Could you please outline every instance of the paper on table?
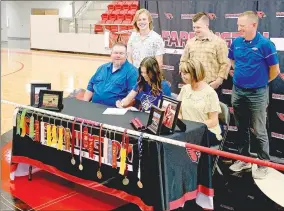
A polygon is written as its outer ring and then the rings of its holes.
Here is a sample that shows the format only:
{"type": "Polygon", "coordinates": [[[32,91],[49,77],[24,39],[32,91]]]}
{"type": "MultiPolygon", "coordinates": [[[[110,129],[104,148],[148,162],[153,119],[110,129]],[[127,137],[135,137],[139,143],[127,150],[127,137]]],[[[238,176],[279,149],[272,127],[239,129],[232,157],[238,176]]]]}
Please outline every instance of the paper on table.
{"type": "Polygon", "coordinates": [[[127,110],[134,111],[139,111],[137,108],[133,107],[128,107],[127,110]]]}
{"type": "Polygon", "coordinates": [[[114,115],[124,115],[127,111],[127,109],[121,108],[107,108],[103,113],[103,114],[114,115]]]}

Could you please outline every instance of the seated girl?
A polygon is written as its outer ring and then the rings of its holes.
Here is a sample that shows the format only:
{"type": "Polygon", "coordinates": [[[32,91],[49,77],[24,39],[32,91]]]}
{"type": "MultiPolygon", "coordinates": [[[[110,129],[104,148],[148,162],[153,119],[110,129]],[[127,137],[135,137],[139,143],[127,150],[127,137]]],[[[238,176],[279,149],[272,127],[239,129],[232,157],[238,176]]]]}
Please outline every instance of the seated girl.
{"type": "Polygon", "coordinates": [[[116,101],[116,106],[120,108],[127,107],[131,105],[135,98],[135,107],[140,110],[145,111],[149,111],[152,105],[158,106],[159,100],[161,99],[162,95],[171,96],[171,91],[169,83],[165,80],[163,80],[163,76],[159,67],[159,65],[155,57],[147,57],[142,60],[139,69],[139,74],[137,82],[133,89],[125,98],[120,101],[116,101]]]}
{"type": "Polygon", "coordinates": [[[194,121],[199,122],[206,124],[209,130],[210,143],[212,144],[216,141],[222,139],[221,133],[221,129],[219,125],[218,114],[221,113],[221,109],[217,93],[215,91],[212,87],[202,80],[205,78],[205,73],[204,69],[202,65],[197,59],[191,59],[186,62],[181,62],[179,69],[183,80],[185,84],[182,88],[178,96],[178,100],[182,101],[181,102],[180,117],[182,119],[194,121]]]}

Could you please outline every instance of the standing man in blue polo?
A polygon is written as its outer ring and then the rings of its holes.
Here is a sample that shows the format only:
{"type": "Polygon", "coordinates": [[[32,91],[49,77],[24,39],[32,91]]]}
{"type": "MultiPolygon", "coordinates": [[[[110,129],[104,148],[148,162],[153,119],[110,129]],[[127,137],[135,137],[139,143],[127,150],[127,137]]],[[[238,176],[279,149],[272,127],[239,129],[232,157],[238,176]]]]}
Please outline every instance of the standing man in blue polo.
{"type": "Polygon", "coordinates": [[[115,107],[116,101],[125,98],[132,89],[137,82],[138,74],[137,68],[127,61],[127,46],[121,43],[117,43],[112,47],[111,58],[112,62],[104,64],[98,68],[96,72],[90,80],[88,84],[87,89],[84,95],[84,100],[89,102],[91,98],[93,103],[98,103],[106,105],[115,107]]]}
{"type": "MultiPolygon", "coordinates": [[[[266,109],[268,105],[268,83],[275,79],[280,72],[279,66],[279,62],[275,46],[270,40],[264,37],[257,31],[258,21],[258,17],[256,13],[252,11],[248,11],[241,14],[238,19],[238,30],[242,35],[234,40],[229,50],[229,55],[234,71],[233,80],[232,103],[234,111],[234,115],[239,134],[238,145],[240,154],[247,156],[249,156],[250,143],[249,130],[251,124],[256,134],[257,142],[257,150],[258,158],[264,160],[270,160],[269,151],[269,142],[266,127],[266,109]]],[[[237,172],[251,168],[251,164],[237,161],[232,165],[230,166],[230,170],[237,172]]],[[[258,166],[257,170],[252,172],[253,177],[257,179],[262,179],[266,177],[268,173],[268,167],[258,166]]]]}

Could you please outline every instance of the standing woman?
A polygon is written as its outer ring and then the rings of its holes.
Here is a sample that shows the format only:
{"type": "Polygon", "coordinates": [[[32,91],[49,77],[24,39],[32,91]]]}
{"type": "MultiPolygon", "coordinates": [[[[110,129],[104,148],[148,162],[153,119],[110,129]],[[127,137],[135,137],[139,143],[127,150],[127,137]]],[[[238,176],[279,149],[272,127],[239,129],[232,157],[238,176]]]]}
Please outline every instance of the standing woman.
{"type": "Polygon", "coordinates": [[[141,61],[146,57],[152,56],[156,58],[159,64],[160,68],[162,68],[163,62],[163,55],[165,50],[164,47],[164,43],[162,37],[153,30],[153,21],[151,15],[149,11],[145,9],[141,9],[136,12],[133,20],[133,24],[135,28],[136,32],[133,32],[130,37],[127,45],[128,53],[128,61],[134,65],[135,67],[139,68],[141,61]]]}
{"type": "Polygon", "coordinates": [[[135,98],[135,107],[143,111],[149,111],[152,105],[158,106],[159,101],[162,97],[162,95],[171,96],[171,91],[168,81],[164,80],[157,61],[154,57],[147,57],[142,60],[139,70],[139,74],[137,83],[132,90],[125,98],[120,101],[116,101],[116,106],[120,108],[130,106],[135,98]]]}

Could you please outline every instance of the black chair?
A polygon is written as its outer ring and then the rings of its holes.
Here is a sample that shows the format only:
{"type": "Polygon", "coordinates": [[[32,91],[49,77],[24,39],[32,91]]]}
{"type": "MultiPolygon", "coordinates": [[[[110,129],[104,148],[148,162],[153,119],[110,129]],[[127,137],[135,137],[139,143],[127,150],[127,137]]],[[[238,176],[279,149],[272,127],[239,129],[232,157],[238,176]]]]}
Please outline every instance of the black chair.
{"type": "MultiPolygon", "coordinates": [[[[227,134],[229,129],[230,118],[230,114],[229,109],[227,105],[221,102],[220,101],[221,112],[218,117],[219,121],[219,124],[223,125],[224,130],[223,131],[222,140],[219,142],[221,142],[219,146],[217,146],[216,149],[221,150],[223,150],[224,142],[225,144],[227,134]]],[[[222,174],[222,173],[218,165],[219,156],[216,156],[212,169],[212,174],[213,176],[215,171],[217,167],[217,169],[220,174],[222,174]]],[[[214,148],[216,148],[215,147],[211,147],[214,148]]]]}

